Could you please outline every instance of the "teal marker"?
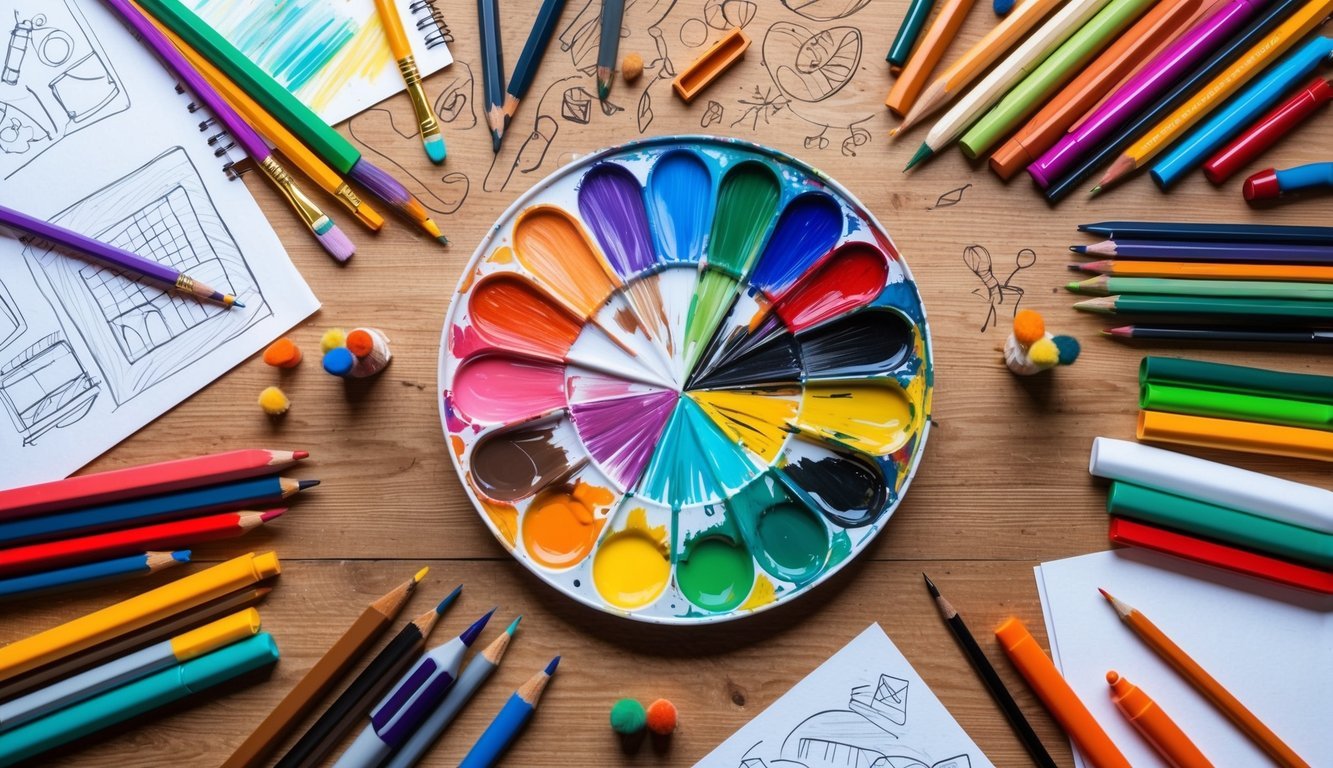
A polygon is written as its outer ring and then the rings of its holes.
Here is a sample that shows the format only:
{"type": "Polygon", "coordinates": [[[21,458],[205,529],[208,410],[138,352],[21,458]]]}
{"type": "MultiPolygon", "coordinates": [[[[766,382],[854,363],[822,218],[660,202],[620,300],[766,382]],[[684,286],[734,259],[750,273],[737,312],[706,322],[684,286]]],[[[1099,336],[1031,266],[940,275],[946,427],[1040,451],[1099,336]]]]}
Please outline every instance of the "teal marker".
{"type": "Polygon", "coordinates": [[[899,68],[904,66],[930,14],[933,4],[933,0],[912,0],[902,23],[899,28],[885,60],[892,66],[899,68]]]}

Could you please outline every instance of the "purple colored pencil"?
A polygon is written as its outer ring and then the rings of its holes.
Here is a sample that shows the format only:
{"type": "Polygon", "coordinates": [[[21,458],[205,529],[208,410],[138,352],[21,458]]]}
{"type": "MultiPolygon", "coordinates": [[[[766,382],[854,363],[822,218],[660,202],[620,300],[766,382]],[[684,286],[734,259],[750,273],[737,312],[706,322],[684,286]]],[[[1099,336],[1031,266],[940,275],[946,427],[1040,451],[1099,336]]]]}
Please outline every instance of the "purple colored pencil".
{"type": "Polygon", "coordinates": [[[1138,240],[1109,240],[1085,246],[1071,246],[1072,252],[1126,260],[1149,260],[1164,261],[1333,265],[1333,246],[1273,244],[1138,240]]]}
{"type": "Polygon", "coordinates": [[[0,223],[26,232],[37,237],[76,251],[93,260],[115,269],[126,271],[145,280],[157,283],[167,289],[176,289],[183,293],[218,302],[228,307],[234,306],[245,307],[235,296],[222,293],[172,268],[108,244],[4,206],[0,204],[0,223]]]}
{"type": "Polygon", "coordinates": [[[1243,27],[1256,12],[1270,4],[1273,0],[1233,0],[1197,24],[1159,54],[1135,76],[1130,79],[1075,129],[1064,136],[1026,169],[1041,189],[1046,189],[1069,172],[1077,162],[1110,138],[1118,128],[1145,111],[1164,93],[1243,27]]]}

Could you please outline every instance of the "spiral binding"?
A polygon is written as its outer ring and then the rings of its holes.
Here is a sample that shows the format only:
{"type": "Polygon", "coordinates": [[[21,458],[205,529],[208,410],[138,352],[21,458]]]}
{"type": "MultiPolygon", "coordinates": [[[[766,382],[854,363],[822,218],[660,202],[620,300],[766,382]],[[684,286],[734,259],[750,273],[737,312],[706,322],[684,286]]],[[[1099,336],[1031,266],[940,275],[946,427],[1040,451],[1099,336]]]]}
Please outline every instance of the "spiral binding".
{"type": "Polygon", "coordinates": [[[423,33],[423,39],[427,48],[434,48],[440,45],[454,42],[454,38],[441,10],[436,6],[437,0],[412,0],[409,6],[410,12],[415,15],[428,14],[423,18],[416,19],[416,28],[423,33]]]}
{"type": "MultiPolygon", "coordinates": [[[[229,180],[234,180],[253,169],[248,166],[242,167],[238,166],[239,160],[233,160],[228,152],[237,147],[225,128],[221,127],[213,117],[209,114],[204,106],[191,99],[185,107],[190,114],[201,113],[205,119],[198,123],[198,130],[205,135],[206,143],[213,148],[213,155],[223,161],[222,170],[229,180]]],[[[175,83],[176,94],[185,95],[187,90],[179,83],[175,83]]]]}

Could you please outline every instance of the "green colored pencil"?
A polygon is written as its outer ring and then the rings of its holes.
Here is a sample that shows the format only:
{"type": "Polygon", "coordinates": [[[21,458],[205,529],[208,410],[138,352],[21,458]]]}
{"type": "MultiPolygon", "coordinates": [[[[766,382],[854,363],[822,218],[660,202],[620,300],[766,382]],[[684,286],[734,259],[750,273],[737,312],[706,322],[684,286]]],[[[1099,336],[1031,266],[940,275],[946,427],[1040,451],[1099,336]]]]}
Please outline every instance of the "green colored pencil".
{"type": "Polygon", "coordinates": [[[1182,358],[1149,355],[1142,359],[1139,372],[1140,387],[1150,384],[1169,384],[1197,389],[1208,389],[1333,404],[1333,377],[1328,376],[1280,371],[1182,358]]]}
{"type": "Polygon", "coordinates": [[[1081,281],[1070,282],[1066,287],[1071,292],[1090,295],[1156,294],[1160,295],[1295,299],[1318,301],[1333,301],[1333,285],[1316,283],[1267,281],[1151,278],[1100,276],[1081,281]]]}
{"type": "Polygon", "coordinates": [[[1143,384],[1140,391],[1140,407],[1144,409],[1327,430],[1333,430],[1333,405],[1292,399],[1237,392],[1230,392],[1153,383],[1143,384]]]}
{"type": "Polygon", "coordinates": [[[1333,319],[1333,302],[1248,298],[1231,298],[1140,294],[1097,298],[1075,303],[1074,308],[1082,311],[1113,315],[1182,315],[1196,317],[1214,317],[1231,319],[1242,317],[1259,320],[1286,319],[1333,319]]]}

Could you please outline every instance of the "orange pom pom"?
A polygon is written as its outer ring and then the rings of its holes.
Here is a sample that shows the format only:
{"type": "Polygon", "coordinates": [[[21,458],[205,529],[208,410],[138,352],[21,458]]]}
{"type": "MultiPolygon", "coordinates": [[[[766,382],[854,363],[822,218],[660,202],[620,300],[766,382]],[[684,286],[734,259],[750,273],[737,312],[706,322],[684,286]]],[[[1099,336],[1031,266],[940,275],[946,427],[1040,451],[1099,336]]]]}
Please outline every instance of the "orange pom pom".
{"type": "Polygon", "coordinates": [[[661,735],[669,735],[676,729],[678,720],[678,711],[674,704],[665,699],[659,699],[652,702],[646,709],[647,728],[654,734],[661,735]]]}
{"type": "Polygon", "coordinates": [[[282,368],[292,368],[298,365],[302,359],[302,354],[299,348],[287,337],[282,337],[275,341],[266,348],[263,355],[264,362],[271,366],[282,368]]]}
{"type": "Polygon", "coordinates": [[[370,354],[374,347],[374,340],[370,333],[362,329],[355,329],[347,334],[345,342],[346,346],[352,353],[358,357],[364,357],[370,354]]]}
{"type": "Polygon", "coordinates": [[[1021,310],[1015,315],[1013,325],[1013,332],[1016,339],[1026,347],[1044,337],[1046,331],[1043,318],[1038,312],[1031,310],[1021,310]]]}

